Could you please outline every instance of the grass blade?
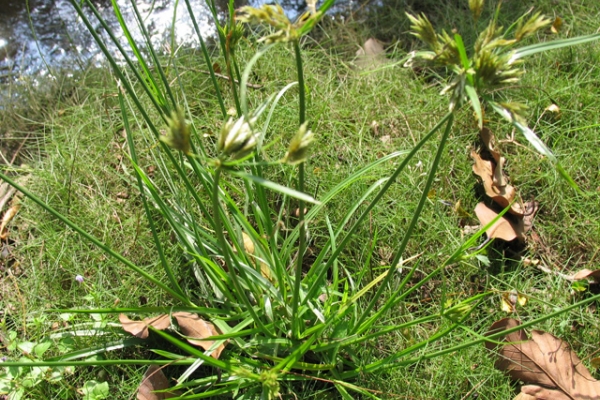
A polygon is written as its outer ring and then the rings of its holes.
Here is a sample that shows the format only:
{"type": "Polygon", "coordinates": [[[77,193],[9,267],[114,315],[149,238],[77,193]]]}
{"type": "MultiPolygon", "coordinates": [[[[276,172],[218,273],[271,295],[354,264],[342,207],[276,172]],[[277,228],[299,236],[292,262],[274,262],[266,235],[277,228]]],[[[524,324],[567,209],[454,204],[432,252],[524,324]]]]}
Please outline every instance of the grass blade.
{"type": "Polygon", "coordinates": [[[564,39],[542,43],[535,44],[516,49],[510,61],[513,62],[521,58],[533,55],[538,53],[562,48],[577,45],[588,43],[600,39],[600,33],[587,35],[568,39],[564,39]]]}

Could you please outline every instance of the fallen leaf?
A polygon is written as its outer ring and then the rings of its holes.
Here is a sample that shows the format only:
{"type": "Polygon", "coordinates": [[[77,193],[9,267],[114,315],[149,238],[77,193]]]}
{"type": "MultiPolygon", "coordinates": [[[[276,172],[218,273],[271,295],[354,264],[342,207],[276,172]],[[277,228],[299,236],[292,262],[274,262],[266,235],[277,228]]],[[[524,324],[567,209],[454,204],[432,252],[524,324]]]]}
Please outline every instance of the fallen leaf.
{"type": "Polygon", "coordinates": [[[170,326],[170,320],[169,316],[165,314],[155,317],[145,319],[141,321],[134,321],[130,319],[124,314],[119,314],[119,320],[121,323],[123,328],[126,332],[130,333],[135,336],[142,339],[146,339],[149,335],[148,326],[152,326],[159,330],[163,330],[170,326]]]}
{"type": "Polygon", "coordinates": [[[495,137],[489,128],[483,127],[480,132],[480,136],[486,148],[492,156],[495,163],[493,174],[493,185],[499,188],[507,186],[507,180],[503,172],[504,164],[506,163],[506,159],[502,156],[496,145],[495,137]]]}
{"type": "Polygon", "coordinates": [[[15,204],[6,211],[2,218],[2,220],[0,224],[0,239],[4,240],[8,238],[8,233],[7,226],[17,213],[18,212],[20,208],[20,204],[18,202],[15,204]]]}
{"type": "MultiPolygon", "coordinates": [[[[203,340],[204,338],[221,335],[212,323],[203,320],[197,314],[186,312],[175,312],[173,315],[179,325],[180,331],[186,337],[188,342],[194,345],[199,346],[206,350],[210,349],[215,341],[213,340],[203,340]]],[[[224,342],[213,351],[211,355],[217,360],[225,347],[226,342],[224,342]]]]}
{"type": "Polygon", "coordinates": [[[375,120],[373,120],[370,125],[370,127],[374,136],[378,136],[379,134],[379,125],[377,121],[375,120]]]}
{"type": "Polygon", "coordinates": [[[4,208],[4,207],[16,192],[16,189],[5,182],[3,182],[0,186],[0,210],[1,212],[4,208]]]}
{"type": "Polygon", "coordinates": [[[153,391],[169,389],[169,382],[159,366],[151,365],[146,372],[142,381],[138,389],[137,398],[139,400],[160,400],[172,398],[181,395],[177,392],[166,392],[156,393],[153,391]]]}
{"type": "Polygon", "coordinates": [[[547,111],[555,114],[560,115],[560,110],[559,106],[553,103],[552,104],[545,108],[544,111],[547,111]]]}
{"type": "Polygon", "coordinates": [[[376,39],[370,38],[357,50],[356,55],[357,57],[355,61],[356,64],[359,68],[364,69],[368,68],[375,67],[386,62],[387,60],[385,55],[385,51],[382,43],[376,39]]]}
{"type": "Polygon", "coordinates": [[[384,144],[388,144],[391,140],[391,136],[389,135],[385,135],[383,136],[382,136],[378,139],[384,144]]]}
{"type": "Polygon", "coordinates": [[[482,227],[479,225],[467,225],[463,227],[463,234],[466,235],[470,235],[474,234],[479,231],[479,229],[482,227]]]}
{"type": "Polygon", "coordinates": [[[526,233],[532,228],[533,224],[533,220],[536,214],[539,209],[539,203],[536,201],[528,201],[523,206],[524,210],[523,217],[523,232],[526,233]]]}
{"type": "Polygon", "coordinates": [[[513,400],[535,400],[537,399],[533,396],[526,394],[522,392],[515,397],[514,398],[513,400]]]}
{"type": "MultiPolygon", "coordinates": [[[[488,238],[495,238],[507,241],[511,241],[520,236],[508,220],[503,216],[489,228],[486,231],[488,238]]],[[[482,226],[485,226],[498,216],[498,213],[492,210],[481,201],[475,208],[475,213],[482,226]]]]}
{"type": "Polygon", "coordinates": [[[512,313],[516,312],[516,305],[524,306],[527,302],[527,297],[521,294],[514,290],[508,292],[503,292],[501,298],[501,307],[502,311],[504,311],[508,313],[512,313]]]}
{"type": "Polygon", "coordinates": [[[512,205],[509,211],[512,214],[521,217],[523,216],[523,210],[519,201],[514,201],[516,197],[516,192],[513,186],[509,185],[501,186],[497,186],[495,182],[495,169],[492,161],[482,159],[480,155],[473,150],[470,155],[474,161],[473,167],[472,168],[474,173],[479,176],[482,180],[486,195],[490,197],[496,203],[501,207],[505,208],[512,203],[512,205]]]}
{"type": "Polygon", "coordinates": [[[545,388],[535,385],[526,385],[521,387],[521,395],[523,395],[522,400],[526,400],[530,399],[535,400],[572,400],[572,398],[566,395],[559,390],[554,390],[545,388]]]}
{"type": "MultiPolygon", "coordinates": [[[[599,399],[600,389],[600,382],[594,379],[578,357],[565,342],[548,333],[533,329],[530,340],[524,330],[518,330],[505,336],[506,345],[501,346],[491,342],[486,342],[486,348],[497,353],[499,357],[495,364],[496,368],[506,372],[512,378],[529,384],[522,387],[521,391],[537,400],[545,399],[550,400],[572,399],[585,400],[599,399]]],[[[511,318],[505,318],[491,325],[488,335],[493,333],[520,326],[520,322],[511,318]]]]}
{"type": "Polygon", "coordinates": [[[552,24],[551,28],[550,29],[552,33],[557,34],[561,28],[563,24],[563,19],[560,17],[556,17],[552,24]]]}
{"type": "Polygon", "coordinates": [[[568,279],[572,281],[576,281],[585,279],[589,279],[593,281],[593,283],[597,283],[600,282],[600,270],[594,270],[594,271],[587,269],[583,269],[567,278],[568,279]]]}

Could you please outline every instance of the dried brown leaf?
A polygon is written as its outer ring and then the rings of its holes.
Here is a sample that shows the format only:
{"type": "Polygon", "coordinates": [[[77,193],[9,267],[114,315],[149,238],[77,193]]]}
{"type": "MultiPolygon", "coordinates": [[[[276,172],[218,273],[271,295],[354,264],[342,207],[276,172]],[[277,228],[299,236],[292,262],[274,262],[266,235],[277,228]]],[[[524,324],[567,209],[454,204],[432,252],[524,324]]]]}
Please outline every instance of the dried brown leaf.
{"type": "Polygon", "coordinates": [[[154,393],[154,391],[168,389],[169,387],[169,382],[159,366],[151,365],[146,372],[142,381],[138,389],[137,398],[139,400],[160,400],[172,398],[181,395],[177,392],[154,393]]]}
{"type": "Polygon", "coordinates": [[[3,216],[0,225],[0,239],[4,240],[8,238],[8,234],[7,226],[17,213],[18,212],[20,208],[20,204],[18,202],[9,208],[3,216]]]}
{"type": "Polygon", "coordinates": [[[364,69],[375,67],[384,63],[387,61],[384,48],[382,43],[376,39],[370,38],[356,51],[356,64],[359,68],[364,69]]]}
{"type": "Polygon", "coordinates": [[[483,127],[480,132],[480,136],[485,147],[493,157],[495,162],[497,163],[500,161],[501,155],[500,151],[497,148],[494,134],[492,132],[489,128],[483,127]]]}
{"type": "Polygon", "coordinates": [[[562,392],[563,391],[544,388],[536,385],[527,385],[521,387],[521,394],[523,395],[522,399],[525,400],[529,399],[534,400],[571,400],[572,398],[562,392]]]}
{"type": "MultiPolygon", "coordinates": [[[[212,323],[203,320],[197,314],[186,312],[175,312],[173,315],[179,325],[180,331],[186,337],[188,342],[194,345],[199,346],[206,350],[210,349],[215,341],[213,340],[202,340],[208,337],[217,336],[221,334],[212,323]]],[[[224,342],[213,351],[211,355],[217,360],[225,347],[226,342],[224,342]]]]}
{"type": "Polygon", "coordinates": [[[539,203],[536,201],[529,201],[524,204],[523,223],[523,232],[526,233],[532,228],[533,224],[533,220],[536,214],[539,209],[539,203]]]}
{"type": "Polygon", "coordinates": [[[4,208],[4,207],[9,201],[12,198],[16,191],[16,189],[5,182],[3,182],[0,186],[0,213],[4,208]]]}
{"type": "Polygon", "coordinates": [[[479,176],[482,180],[486,195],[490,197],[496,203],[501,207],[505,208],[512,203],[510,213],[519,217],[523,216],[523,210],[519,201],[512,202],[516,199],[516,192],[513,186],[509,185],[501,186],[497,186],[494,181],[495,179],[495,167],[492,161],[482,159],[480,155],[473,150],[470,155],[474,161],[473,167],[472,168],[474,173],[479,176]]]}
{"type": "MultiPolygon", "coordinates": [[[[503,216],[493,224],[490,228],[486,230],[486,233],[489,238],[495,238],[507,241],[511,241],[521,236],[519,234],[508,220],[503,216]]],[[[485,226],[498,216],[498,213],[492,210],[481,201],[475,208],[475,213],[482,226],[485,226]]]]}
{"type": "Polygon", "coordinates": [[[135,321],[130,319],[124,314],[119,314],[119,320],[121,323],[124,330],[141,339],[145,339],[149,336],[148,326],[152,326],[159,330],[164,330],[170,326],[170,320],[169,316],[165,314],[157,316],[158,317],[147,318],[141,321],[135,321]]]}
{"type": "MultiPolygon", "coordinates": [[[[522,391],[538,400],[545,399],[572,399],[585,400],[600,399],[600,382],[594,379],[578,357],[565,342],[548,333],[534,329],[529,339],[524,330],[519,330],[505,336],[504,341],[509,342],[500,348],[496,343],[487,342],[486,347],[492,351],[497,351],[499,357],[495,364],[496,368],[507,372],[513,379],[522,381],[531,385],[523,386],[522,391]]],[[[506,318],[496,322],[490,327],[489,334],[520,326],[520,322],[511,318],[506,318]]]]}
{"type": "Polygon", "coordinates": [[[582,269],[568,278],[569,280],[574,281],[586,279],[589,279],[595,282],[600,282],[600,270],[596,270],[582,269]]]}
{"type": "Polygon", "coordinates": [[[513,400],[535,400],[537,399],[533,396],[526,394],[522,392],[515,396],[513,400]]]}

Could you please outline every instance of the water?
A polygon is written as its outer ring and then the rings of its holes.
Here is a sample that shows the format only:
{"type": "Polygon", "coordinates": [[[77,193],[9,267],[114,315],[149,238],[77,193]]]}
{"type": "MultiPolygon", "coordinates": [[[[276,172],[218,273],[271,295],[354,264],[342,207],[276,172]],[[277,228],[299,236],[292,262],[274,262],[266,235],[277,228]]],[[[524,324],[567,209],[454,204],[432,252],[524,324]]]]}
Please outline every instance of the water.
{"type": "MultiPolygon", "coordinates": [[[[90,63],[99,62],[102,58],[98,47],[68,0],[29,0],[29,4],[23,0],[4,0],[0,8],[0,78],[37,74],[42,76],[57,68],[80,68],[90,63]]],[[[171,35],[170,27],[176,10],[175,38],[178,45],[192,46],[197,44],[197,38],[192,29],[191,19],[183,2],[175,9],[175,2],[170,0],[137,0],[137,6],[143,16],[154,46],[159,46],[167,41],[171,35]]],[[[203,35],[207,37],[214,34],[214,29],[210,23],[210,12],[202,0],[191,0],[190,2],[203,35]]],[[[123,37],[109,0],[95,0],[94,4],[117,36],[123,37]]],[[[118,0],[125,20],[134,37],[139,38],[140,34],[134,19],[133,9],[127,0],[118,0]]],[[[103,28],[91,17],[96,32],[107,36],[103,28]]]]}
{"type": "MultiPolygon", "coordinates": [[[[44,76],[59,68],[76,69],[83,68],[91,63],[99,64],[103,58],[91,35],[79,18],[69,0],[0,0],[0,82],[24,75],[44,76]]],[[[180,0],[176,9],[174,0],[136,0],[137,6],[143,17],[155,48],[160,48],[170,42],[172,21],[175,14],[175,39],[178,46],[194,47],[198,45],[198,40],[184,1],[180,0]]],[[[204,39],[215,35],[215,30],[209,10],[204,0],[189,0],[204,39]]],[[[117,36],[122,38],[122,32],[114,14],[110,0],[93,0],[94,4],[117,36]]],[[[129,0],[117,0],[129,29],[137,40],[141,37],[135,21],[133,9],[129,0]]],[[[304,1],[288,0],[281,3],[290,18],[294,18],[306,8],[304,1]]],[[[216,0],[216,7],[224,15],[227,9],[227,0],[216,0]]],[[[95,30],[102,35],[107,36],[100,24],[92,17],[95,30]]],[[[247,2],[255,7],[262,4],[265,0],[256,0],[247,2]]],[[[236,8],[244,4],[241,0],[236,0],[236,8]]]]}

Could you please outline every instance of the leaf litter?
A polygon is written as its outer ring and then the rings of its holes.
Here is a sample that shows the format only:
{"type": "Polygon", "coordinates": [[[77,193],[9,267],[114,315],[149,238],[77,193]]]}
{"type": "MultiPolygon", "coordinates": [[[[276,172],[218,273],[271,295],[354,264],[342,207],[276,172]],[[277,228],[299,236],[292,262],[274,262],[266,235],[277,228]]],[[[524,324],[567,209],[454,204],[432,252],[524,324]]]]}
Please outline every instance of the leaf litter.
{"type": "Polygon", "coordinates": [[[154,392],[169,389],[169,382],[159,366],[155,365],[151,365],[147,370],[138,389],[137,398],[139,400],[162,400],[180,396],[180,393],[176,392],[154,392]]]}
{"type": "MultiPolygon", "coordinates": [[[[571,350],[567,343],[549,333],[537,330],[532,330],[530,339],[523,329],[507,334],[502,340],[508,343],[501,345],[491,342],[486,342],[486,348],[497,354],[498,358],[495,364],[496,368],[506,372],[511,378],[526,383],[521,388],[521,393],[513,400],[565,400],[569,399],[585,400],[600,399],[600,381],[595,380],[575,352],[571,350]]],[[[517,319],[505,318],[494,323],[486,335],[517,327],[521,324],[517,319]]]]}
{"type": "Polygon", "coordinates": [[[471,156],[473,163],[472,170],[481,180],[485,193],[489,200],[480,202],[475,209],[475,213],[481,224],[486,225],[497,217],[501,209],[508,208],[508,212],[497,220],[486,232],[488,238],[499,239],[509,242],[518,238],[520,242],[525,242],[525,234],[533,227],[533,219],[539,208],[539,202],[533,201],[523,203],[515,188],[508,183],[508,179],[503,170],[506,161],[497,145],[495,137],[489,128],[483,127],[480,132],[482,146],[479,151],[471,150],[471,156]]]}
{"type": "MultiPolygon", "coordinates": [[[[171,317],[176,321],[179,331],[186,339],[190,344],[201,347],[205,350],[211,349],[216,340],[206,340],[206,338],[220,335],[220,333],[213,324],[202,319],[196,314],[188,312],[175,312],[170,315],[164,314],[154,317],[146,318],[140,321],[135,321],[130,319],[124,314],[119,314],[119,320],[124,330],[139,338],[144,339],[148,338],[149,334],[149,325],[158,330],[164,330],[172,326],[171,321],[171,317]]],[[[214,349],[211,354],[215,359],[219,358],[227,342],[224,342],[214,349]]]]}

